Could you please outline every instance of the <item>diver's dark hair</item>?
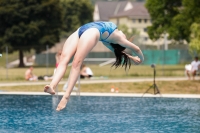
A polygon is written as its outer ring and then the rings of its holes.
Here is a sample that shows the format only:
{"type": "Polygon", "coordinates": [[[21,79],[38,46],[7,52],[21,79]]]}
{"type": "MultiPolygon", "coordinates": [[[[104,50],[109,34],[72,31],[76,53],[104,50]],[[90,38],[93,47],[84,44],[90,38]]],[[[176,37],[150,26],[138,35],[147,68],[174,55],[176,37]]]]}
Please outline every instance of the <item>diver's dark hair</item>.
{"type": "Polygon", "coordinates": [[[115,56],[116,56],[116,60],[113,64],[112,67],[115,66],[115,68],[119,67],[120,66],[125,67],[125,71],[126,70],[128,66],[130,70],[131,63],[130,58],[124,53],[121,51],[125,50],[125,47],[120,46],[122,45],[116,44],[110,43],[110,44],[114,50],[115,56]]]}

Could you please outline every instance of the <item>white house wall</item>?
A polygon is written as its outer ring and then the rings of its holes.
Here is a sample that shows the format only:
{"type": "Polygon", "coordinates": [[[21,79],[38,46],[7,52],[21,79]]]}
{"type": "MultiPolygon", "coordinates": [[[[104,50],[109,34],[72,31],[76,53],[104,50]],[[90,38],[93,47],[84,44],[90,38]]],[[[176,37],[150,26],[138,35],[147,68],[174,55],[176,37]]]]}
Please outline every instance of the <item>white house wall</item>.
{"type": "Polygon", "coordinates": [[[131,2],[128,2],[124,9],[124,11],[126,11],[133,8],[133,4],[132,6],[131,2]]]}
{"type": "MultiPolygon", "coordinates": [[[[129,29],[130,30],[134,28],[135,29],[139,32],[141,43],[145,45],[157,45],[159,48],[159,45],[163,45],[164,41],[164,39],[162,38],[158,40],[154,41],[153,41],[150,39],[148,34],[147,31],[143,30],[145,29],[149,26],[151,26],[151,21],[150,16],[149,16],[143,15],[145,16],[121,16],[117,18],[116,17],[112,17],[107,21],[110,21],[116,24],[116,25],[120,25],[125,24],[129,29]],[[139,19],[141,19],[141,22],[139,22],[139,19]],[[133,21],[135,18],[135,22],[133,21]],[[145,23],[145,19],[147,20],[145,23]]],[[[96,21],[100,20],[99,8],[98,8],[97,4],[95,4],[93,16],[94,21],[96,21]]],[[[98,45],[92,50],[95,51],[108,51],[103,47],[102,49],[102,45],[98,45]]],[[[133,4],[132,6],[131,2],[128,2],[125,7],[124,10],[125,11],[129,10],[133,8],[133,4]]],[[[168,43],[170,42],[169,40],[168,43]]]]}
{"type": "Polygon", "coordinates": [[[93,20],[96,21],[100,20],[99,11],[98,7],[95,3],[95,6],[93,16],[93,20]]]}
{"type": "Polygon", "coordinates": [[[164,43],[164,39],[160,39],[156,41],[153,41],[150,39],[148,34],[147,31],[143,30],[149,26],[151,26],[151,20],[149,19],[148,18],[146,24],[142,18],[141,23],[139,23],[139,19],[136,19],[134,23],[133,20],[127,17],[119,17],[121,18],[110,18],[109,22],[110,21],[115,23],[116,25],[117,23],[117,19],[118,19],[118,23],[119,25],[123,25],[123,24],[130,28],[130,30],[134,28],[135,29],[139,32],[140,37],[140,41],[138,41],[144,45],[162,45],[164,43]]]}

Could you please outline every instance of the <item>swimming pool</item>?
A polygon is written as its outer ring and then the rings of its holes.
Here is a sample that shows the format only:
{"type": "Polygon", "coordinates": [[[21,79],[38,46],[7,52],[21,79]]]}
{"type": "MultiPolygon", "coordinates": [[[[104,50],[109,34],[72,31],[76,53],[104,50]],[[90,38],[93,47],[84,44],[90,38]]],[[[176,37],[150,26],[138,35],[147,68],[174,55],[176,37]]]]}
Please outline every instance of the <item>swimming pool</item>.
{"type": "Polygon", "coordinates": [[[86,132],[93,133],[143,133],[147,132],[156,133],[164,133],[168,132],[173,133],[198,133],[200,130],[200,99],[172,98],[145,98],[98,96],[72,96],[66,108],[60,112],[55,112],[57,98],[48,95],[44,96],[38,95],[0,95],[0,131],[1,133],[12,132],[12,133],[17,132],[35,132],[72,133],[86,132]]]}

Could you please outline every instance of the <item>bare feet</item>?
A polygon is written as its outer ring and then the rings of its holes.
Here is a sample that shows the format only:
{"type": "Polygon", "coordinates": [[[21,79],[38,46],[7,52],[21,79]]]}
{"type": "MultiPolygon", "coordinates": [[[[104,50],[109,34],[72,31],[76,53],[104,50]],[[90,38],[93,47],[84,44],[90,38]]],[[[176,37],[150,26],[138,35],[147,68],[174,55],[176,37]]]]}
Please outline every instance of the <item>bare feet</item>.
{"type": "Polygon", "coordinates": [[[52,95],[56,94],[55,93],[55,91],[48,85],[47,84],[44,88],[44,92],[48,93],[52,95]]]}
{"type": "Polygon", "coordinates": [[[69,98],[68,98],[65,96],[63,96],[60,102],[57,107],[56,111],[59,111],[65,108],[69,98]]]}

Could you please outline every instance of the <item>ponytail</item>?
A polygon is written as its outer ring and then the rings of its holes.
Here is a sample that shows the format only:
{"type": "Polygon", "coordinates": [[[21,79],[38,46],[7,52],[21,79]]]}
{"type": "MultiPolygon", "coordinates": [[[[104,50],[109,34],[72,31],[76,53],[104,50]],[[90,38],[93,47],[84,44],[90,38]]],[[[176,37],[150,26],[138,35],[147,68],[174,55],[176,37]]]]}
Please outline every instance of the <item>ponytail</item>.
{"type": "Polygon", "coordinates": [[[120,66],[125,67],[125,71],[126,70],[128,66],[130,70],[131,63],[130,58],[124,53],[121,51],[125,50],[125,47],[120,46],[122,45],[116,44],[110,43],[110,44],[114,50],[115,56],[116,56],[116,60],[113,64],[112,67],[115,66],[115,68],[119,67],[120,66]]]}

